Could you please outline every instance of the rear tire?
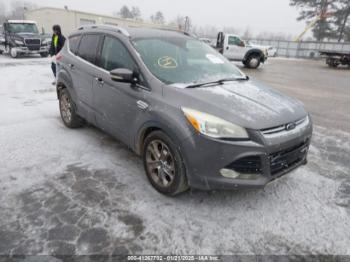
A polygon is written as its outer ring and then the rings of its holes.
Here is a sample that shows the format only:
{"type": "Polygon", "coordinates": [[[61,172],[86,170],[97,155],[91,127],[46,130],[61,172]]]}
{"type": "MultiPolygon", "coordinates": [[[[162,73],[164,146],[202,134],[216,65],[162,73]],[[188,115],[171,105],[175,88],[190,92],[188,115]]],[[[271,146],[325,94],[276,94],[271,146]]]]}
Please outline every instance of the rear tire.
{"type": "Polygon", "coordinates": [[[78,128],[83,126],[84,125],[84,121],[81,117],[77,115],[75,105],[67,89],[62,89],[59,93],[59,103],[60,113],[63,123],[69,128],[78,128]]]}
{"type": "Polygon", "coordinates": [[[252,69],[255,69],[259,67],[261,62],[260,56],[257,54],[253,54],[249,56],[244,63],[245,66],[252,69]]]}
{"type": "Polygon", "coordinates": [[[328,66],[332,68],[336,68],[338,67],[340,63],[335,59],[329,58],[327,61],[328,66]]]}
{"type": "Polygon", "coordinates": [[[156,131],[148,135],[144,142],[143,151],[143,161],[146,174],[152,186],[159,192],[168,196],[174,196],[185,191],[189,188],[186,175],[186,171],[182,157],[177,145],[162,131],[156,131]]]}

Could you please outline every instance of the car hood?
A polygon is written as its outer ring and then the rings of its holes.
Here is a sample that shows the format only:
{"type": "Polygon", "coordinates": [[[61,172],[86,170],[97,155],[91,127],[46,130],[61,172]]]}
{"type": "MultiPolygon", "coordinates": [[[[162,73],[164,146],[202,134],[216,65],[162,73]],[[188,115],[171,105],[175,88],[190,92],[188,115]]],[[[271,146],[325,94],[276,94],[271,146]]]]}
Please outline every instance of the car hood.
{"type": "Polygon", "coordinates": [[[246,128],[253,129],[263,129],[275,127],[299,120],[307,116],[307,114],[302,103],[297,100],[287,97],[279,92],[254,81],[239,81],[235,82],[227,82],[222,85],[207,86],[199,88],[184,88],[168,87],[164,88],[164,95],[178,105],[176,106],[190,108],[211,114],[232,122],[246,128]]]}
{"type": "Polygon", "coordinates": [[[40,39],[42,38],[41,35],[32,33],[11,33],[10,36],[22,39],[31,38],[36,38],[40,39]]]}

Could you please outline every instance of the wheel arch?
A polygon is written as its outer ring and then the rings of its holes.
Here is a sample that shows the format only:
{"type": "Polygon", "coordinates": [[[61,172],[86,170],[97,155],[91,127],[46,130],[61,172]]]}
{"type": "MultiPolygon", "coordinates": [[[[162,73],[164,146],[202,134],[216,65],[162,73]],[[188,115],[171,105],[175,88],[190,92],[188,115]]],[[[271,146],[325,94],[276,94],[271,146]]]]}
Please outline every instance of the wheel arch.
{"type": "Polygon", "coordinates": [[[59,92],[63,89],[65,88],[69,90],[70,94],[75,98],[76,94],[74,89],[72,79],[70,75],[65,69],[61,69],[58,73],[57,78],[56,93],[57,91],[57,98],[59,98],[59,92]]]}
{"type": "Polygon", "coordinates": [[[142,126],[137,133],[136,137],[134,141],[134,147],[135,151],[138,155],[142,155],[143,150],[144,142],[148,135],[155,131],[161,131],[165,133],[169,138],[173,140],[175,144],[179,145],[181,141],[181,138],[177,135],[175,131],[174,131],[166,125],[156,121],[149,121],[142,126]]]}
{"type": "Polygon", "coordinates": [[[261,60],[264,56],[264,55],[262,51],[262,50],[256,48],[252,48],[254,49],[251,49],[246,53],[244,58],[243,61],[247,61],[247,59],[253,55],[258,55],[260,58],[261,60]]]}

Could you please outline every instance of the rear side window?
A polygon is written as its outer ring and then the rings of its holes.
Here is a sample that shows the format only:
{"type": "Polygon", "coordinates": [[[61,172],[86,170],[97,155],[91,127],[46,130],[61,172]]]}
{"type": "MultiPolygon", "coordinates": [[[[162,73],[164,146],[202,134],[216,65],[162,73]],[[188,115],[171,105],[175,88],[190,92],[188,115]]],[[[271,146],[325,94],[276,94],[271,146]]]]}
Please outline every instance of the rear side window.
{"type": "Polygon", "coordinates": [[[69,48],[72,53],[77,54],[79,42],[81,36],[79,35],[75,36],[73,36],[69,38],[69,48]]]}
{"type": "Polygon", "coordinates": [[[80,43],[78,51],[78,55],[85,60],[91,63],[95,64],[96,60],[96,53],[98,48],[100,35],[99,37],[99,35],[88,34],[90,35],[84,35],[81,40],[80,43]]]}

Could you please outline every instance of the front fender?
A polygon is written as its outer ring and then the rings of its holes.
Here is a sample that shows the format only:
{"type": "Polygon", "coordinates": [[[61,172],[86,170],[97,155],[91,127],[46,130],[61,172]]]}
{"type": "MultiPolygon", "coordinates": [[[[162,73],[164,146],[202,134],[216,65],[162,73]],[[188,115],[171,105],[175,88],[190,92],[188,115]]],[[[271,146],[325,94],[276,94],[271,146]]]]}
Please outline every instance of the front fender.
{"type": "Polygon", "coordinates": [[[142,148],[146,133],[150,130],[161,130],[169,136],[173,140],[175,144],[180,145],[184,140],[193,135],[193,130],[187,121],[184,116],[179,115],[174,117],[174,115],[168,116],[162,113],[151,117],[149,121],[145,122],[139,129],[134,140],[134,149],[137,154],[142,154],[142,148]]]}

